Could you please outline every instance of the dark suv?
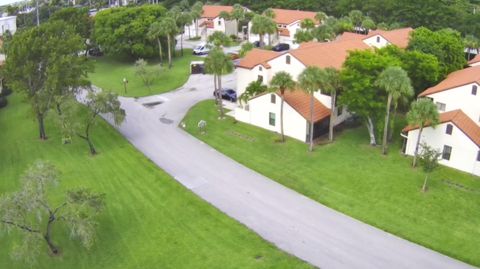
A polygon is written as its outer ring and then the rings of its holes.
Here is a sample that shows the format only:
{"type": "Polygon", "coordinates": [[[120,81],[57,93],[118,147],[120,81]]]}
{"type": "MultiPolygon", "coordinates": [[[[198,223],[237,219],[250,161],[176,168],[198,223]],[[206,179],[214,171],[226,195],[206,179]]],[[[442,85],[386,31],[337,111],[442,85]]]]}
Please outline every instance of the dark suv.
{"type": "Polygon", "coordinates": [[[278,52],[285,51],[290,49],[290,45],[285,43],[280,43],[276,45],[271,49],[274,51],[278,52]]]}
{"type": "MultiPolygon", "coordinates": [[[[235,90],[226,88],[222,88],[220,92],[221,94],[222,99],[227,100],[232,102],[236,102],[237,101],[237,97],[236,92],[235,90]]],[[[215,92],[214,90],[213,95],[216,96],[216,91],[215,92]]]]}

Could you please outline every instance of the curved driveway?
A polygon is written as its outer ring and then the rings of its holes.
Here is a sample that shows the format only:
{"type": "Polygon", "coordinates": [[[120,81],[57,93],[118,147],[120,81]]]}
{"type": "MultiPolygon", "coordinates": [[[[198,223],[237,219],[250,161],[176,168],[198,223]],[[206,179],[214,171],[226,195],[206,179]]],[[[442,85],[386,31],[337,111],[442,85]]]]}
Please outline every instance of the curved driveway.
{"type": "MultiPolygon", "coordinates": [[[[283,250],[320,268],[420,268],[424,269],[455,268],[473,268],[468,265],[365,224],[322,205],[247,168],[213,149],[177,127],[189,108],[198,102],[212,96],[213,81],[210,76],[193,75],[185,85],[177,91],[155,96],[137,99],[129,98],[120,98],[127,115],[126,120],[118,129],[129,141],[149,158],[178,181],[208,202],[257,233],[283,250]],[[149,107],[143,104],[154,102],[162,103],[149,107]]],[[[234,76],[224,77],[224,85],[234,87],[234,76]]]]}

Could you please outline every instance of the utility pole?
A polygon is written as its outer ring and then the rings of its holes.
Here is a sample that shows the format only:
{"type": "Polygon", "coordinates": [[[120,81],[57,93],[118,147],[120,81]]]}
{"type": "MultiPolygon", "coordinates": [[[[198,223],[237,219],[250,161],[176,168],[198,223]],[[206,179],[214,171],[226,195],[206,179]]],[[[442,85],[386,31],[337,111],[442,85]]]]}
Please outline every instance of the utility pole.
{"type": "Polygon", "coordinates": [[[37,25],[38,27],[40,23],[39,18],[39,9],[38,0],[36,0],[36,13],[37,25]]]}

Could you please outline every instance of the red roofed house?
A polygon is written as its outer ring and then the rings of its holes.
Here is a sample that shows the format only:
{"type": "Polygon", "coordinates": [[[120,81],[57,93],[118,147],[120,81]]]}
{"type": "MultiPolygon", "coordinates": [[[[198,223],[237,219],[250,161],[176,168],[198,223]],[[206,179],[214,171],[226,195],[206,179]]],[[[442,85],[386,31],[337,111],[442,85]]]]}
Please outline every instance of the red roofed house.
{"type": "MultiPolygon", "coordinates": [[[[299,45],[294,42],[295,38],[294,37],[298,29],[300,29],[300,23],[304,20],[308,18],[314,20],[317,24],[318,22],[315,18],[316,12],[294,10],[278,9],[273,9],[275,15],[274,20],[277,25],[277,33],[270,37],[273,44],[278,43],[286,43],[295,48],[299,45]]],[[[250,32],[251,26],[252,26],[250,22],[248,26],[249,36],[249,42],[259,41],[259,36],[250,32]]],[[[267,43],[268,36],[266,36],[264,42],[267,43]]]]}
{"type": "MultiPolygon", "coordinates": [[[[430,127],[424,128],[421,137],[421,141],[442,152],[442,157],[441,164],[480,176],[480,66],[475,66],[451,73],[445,80],[421,93],[418,97],[423,97],[430,98],[437,106],[440,113],[440,124],[434,128],[430,127]]],[[[407,139],[405,150],[406,155],[413,155],[418,137],[418,126],[408,126],[403,130],[407,139]]]]}
{"type": "Polygon", "coordinates": [[[410,33],[414,30],[411,28],[402,28],[389,31],[379,30],[371,31],[366,35],[354,33],[346,32],[341,35],[337,40],[344,40],[359,39],[367,44],[372,47],[381,48],[391,44],[395,45],[401,48],[405,48],[408,46],[410,33]]]}
{"type": "MultiPolygon", "coordinates": [[[[219,31],[223,32],[228,35],[236,34],[237,24],[236,20],[225,20],[219,17],[221,12],[224,11],[229,13],[233,10],[233,6],[209,5],[204,5],[202,17],[198,20],[199,30],[199,35],[204,39],[205,39],[214,32],[219,31]]],[[[190,36],[196,36],[195,22],[192,22],[192,24],[185,27],[185,35],[190,36]]]]}
{"type": "Polygon", "coordinates": [[[477,54],[473,59],[468,62],[469,66],[480,66],[480,54],[477,54]]]}

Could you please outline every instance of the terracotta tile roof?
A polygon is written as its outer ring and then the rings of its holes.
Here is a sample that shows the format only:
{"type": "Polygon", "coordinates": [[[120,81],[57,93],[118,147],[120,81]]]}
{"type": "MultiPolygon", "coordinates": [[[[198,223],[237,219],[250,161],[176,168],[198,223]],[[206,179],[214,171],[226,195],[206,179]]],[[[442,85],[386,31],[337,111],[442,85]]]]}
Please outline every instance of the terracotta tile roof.
{"type": "MultiPolygon", "coordinates": [[[[300,89],[293,91],[286,91],[284,96],[285,102],[298,112],[300,115],[310,122],[310,95],[306,93],[300,89]]],[[[320,121],[330,116],[330,110],[315,98],[314,99],[314,110],[313,121],[316,122],[320,121]]]]}
{"type": "Polygon", "coordinates": [[[203,11],[202,18],[217,18],[222,11],[230,12],[233,10],[233,6],[229,6],[213,5],[204,5],[203,7],[203,11]]]}
{"type": "Polygon", "coordinates": [[[248,68],[246,69],[251,69],[260,64],[264,66],[266,69],[271,68],[271,67],[268,63],[268,61],[277,57],[282,54],[282,53],[266,50],[255,48],[248,52],[247,55],[243,58],[242,58],[237,66],[237,67],[248,68]]]}
{"type": "Polygon", "coordinates": [[[477,63],[480,63],[480,54],[477,54],[476,57],[475,57],[467,63],[469,64],[469,65],[477,63]]]}
{"type": "Polygon", "coordinates": [[[446,79],[445,79],[435,86],[431,87],[419,94],[419,96],[426,96],[431,94],[448,90],[464,85],[475,82],[480,84],[480,66],[475,66],[453,72],[448,75],[446,79]]]}
{"type": "Polygon", "coordinates": [[[199,25],[201,27],[206,26],[204,27],[210,28],[214,28],[214,23],[213,21],[209,21],[207,20],[205,21],[199,25]]]}
{"type": "MultiPolygon", "coordinates": [[[[480,127],[461,110],[454,110],[440,114],[440,123],[444,123],[449,122],[453,123],[456,126],[466,135],[480,148],[480,127]]],[[[420,128],[417,126],[408,126],[403,129],[404,132],[406,132],[420,128]]]]}
{"type": "Polygon", "coordinates": [[[278,9],[273,9],[275,16],[274,21],[278,24],[290,24],[300,20],[303,20],[308,18],[312,19],[316,22],[315,17],[316,13],[315,12],[305,11],[296,10],[278,9]]]}
{"type": "Polygon", "coordinates": [[[369,49],[370,47],[360,40],[345,40],[321,43],[319,42],[310,42],[303,44],[296,50],[290,51],[291,54],[306,66],[316,66],[322,68],[331,67],[339,69],[341,68],[350,51],[369,49]]]}
{"type": "Polygon", "coordinates": [[[405,48],[408,46],[410,34],[413,30],[412,28],[400,28],[402,29],[397,29],[389,31],[379,30],[370,31],[368,35],[359,34],[347,32],[343,33],[337,40],[348,40],[357,39],[364,40],[371,37],[378,35],[382,36],[384,38],[389,42],[401,48],[405,48]]]}
{"type": "Polygon", "coordinates": [[[288,29],[286,28],[279,28],[281,27],[277,28],[278,30],[279,35],[281,36],[285,36],[289,37],[290,35],[290,33],[288,29]]]}

